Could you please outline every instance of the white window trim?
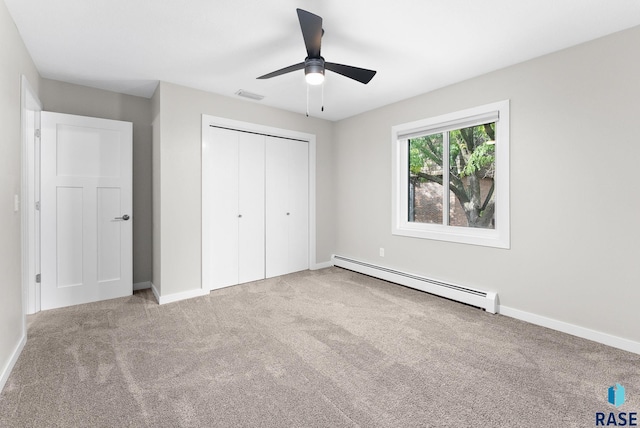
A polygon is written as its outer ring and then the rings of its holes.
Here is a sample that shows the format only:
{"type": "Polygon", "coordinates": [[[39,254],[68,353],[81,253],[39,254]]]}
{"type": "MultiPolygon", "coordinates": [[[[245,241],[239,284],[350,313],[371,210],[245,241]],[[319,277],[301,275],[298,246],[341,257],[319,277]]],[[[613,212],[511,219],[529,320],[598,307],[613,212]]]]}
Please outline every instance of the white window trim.
{"type": "Polygon", "coordinates": [[[501,248],[510,249],[509,152],[509,100],[502,101],[447,114],[418,121],[392,126],[392,234],[396,235],[501,248]],[[408,222],[408,139],[414,136],[456,129],[475,124],[486,123],[486,118],[497,113],[499,118],[496,123],[496,171],[494,179],[496,183],[495,197],[496,203],[495,217],[496,221],[496,229],[488,229],[408,222]]]}

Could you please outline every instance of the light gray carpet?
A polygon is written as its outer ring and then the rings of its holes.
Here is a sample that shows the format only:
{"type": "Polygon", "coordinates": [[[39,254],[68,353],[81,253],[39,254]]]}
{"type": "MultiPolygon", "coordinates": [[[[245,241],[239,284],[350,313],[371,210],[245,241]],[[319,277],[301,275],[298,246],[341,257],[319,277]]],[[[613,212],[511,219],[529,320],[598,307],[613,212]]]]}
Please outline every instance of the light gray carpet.
{"type": "Polygon", "coordinates": [[[131,297],[43,312],[29,318],[28,341],[0,397],[0,425],[4,427],[365,427],[441,427],[445,426],[510,427],[594,427],[596,412],[616,411],[606,400],[607,387],[619,381],[627,388],[627,401],[619,411],[640,411],[640,356],[532,325],[337,268],[304,272],[215,291],[204,297],[158,306],[148,289],[131,297]]]}

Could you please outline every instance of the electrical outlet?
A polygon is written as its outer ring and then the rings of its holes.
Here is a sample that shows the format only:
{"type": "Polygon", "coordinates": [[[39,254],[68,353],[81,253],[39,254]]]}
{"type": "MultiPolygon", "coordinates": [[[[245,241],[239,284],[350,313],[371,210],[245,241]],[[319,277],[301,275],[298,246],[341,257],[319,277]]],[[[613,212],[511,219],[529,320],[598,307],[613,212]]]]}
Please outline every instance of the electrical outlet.
{"type": "Polygon", "coordinates": [[[14,195],[14,212],[18,212],[20,209],[20,199],[18,195],[14,195]]]}
{"type": "Polygon", "coordinates": [[[380,257],[384,257],[385,255],[385,249],[381,247],[379,250],[379,253],[380,257]]]}

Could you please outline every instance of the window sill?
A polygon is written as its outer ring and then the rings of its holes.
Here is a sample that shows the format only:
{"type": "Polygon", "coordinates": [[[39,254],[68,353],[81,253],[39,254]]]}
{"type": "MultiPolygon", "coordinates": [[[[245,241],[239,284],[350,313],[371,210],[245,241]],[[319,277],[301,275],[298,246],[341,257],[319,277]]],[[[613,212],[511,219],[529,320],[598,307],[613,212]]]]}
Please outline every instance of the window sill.
{"type": "Polygon", "coordinates": [[[477,229],[465,227],[419,224],[407,223],[399,227],[394,227],[392,231],[393,235],[458,243],[505,249],[510,249],[510,241],[508,236],[501,236],[497,230],[491,229],[477,229]]]}

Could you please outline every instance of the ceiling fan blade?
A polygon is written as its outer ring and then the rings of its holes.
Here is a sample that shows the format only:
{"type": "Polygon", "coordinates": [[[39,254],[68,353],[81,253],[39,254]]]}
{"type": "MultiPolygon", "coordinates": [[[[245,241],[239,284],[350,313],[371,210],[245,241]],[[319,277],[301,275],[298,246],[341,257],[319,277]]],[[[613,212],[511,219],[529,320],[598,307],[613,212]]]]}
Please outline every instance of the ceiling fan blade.
{"type": "Polygon", "coordinates": [[[320,58],[321,40],[323,32],[322,25],[322,19],[321,17],[304,10],[298,8],[297,12],[306,48],[307,52],[309,58],[320,58]]]}
{"type": "Polygon", "coordinates": [[[366,84],[376,75],[376,71],[345,65],[327,62],[325,62],[325,69],[330,70],[337,73],[360,82],[366,84]]]}
{"type": "Polygon", "coordinates": [[[296,64],[281,69],[264,75],[257,78],[258,79],[267,79],[284,74],[294,71],[302,69],[306,66],[304,62],[296,64]]]}

